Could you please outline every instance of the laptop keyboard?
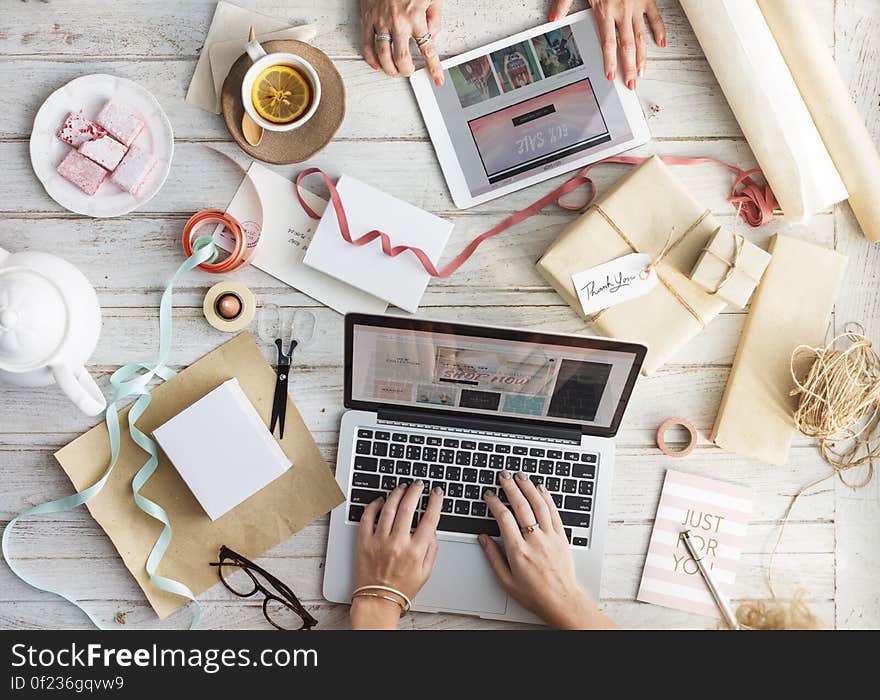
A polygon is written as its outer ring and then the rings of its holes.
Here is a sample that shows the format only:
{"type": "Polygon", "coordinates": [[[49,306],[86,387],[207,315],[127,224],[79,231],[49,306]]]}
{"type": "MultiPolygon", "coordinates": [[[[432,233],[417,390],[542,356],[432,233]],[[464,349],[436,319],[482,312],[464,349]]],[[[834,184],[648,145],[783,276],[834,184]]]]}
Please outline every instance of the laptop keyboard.
{"type": "Polygon", "coordinates": [[[374,428],[359,428],[356,435],[349,504],[348,521],[359,522],[366,506],[377,498],[385,496],[398,485],[421,479],[427,485],[413,520],[414,529],[427,505],[429,490],[440,485],[445,494],[438,530],[455,533],[500,535],[498,525],[482,499],[486,489],[494,489],[506,505],[507,498],[500,486],[500,471],[525,472],[535,484],[543,483],[559,509],[567,538],[573,546],[588,547],[598,455],[569,446],[551,447],[534,447],[489,439],[461,439],[400,430],[378,430],[374,428]]]}

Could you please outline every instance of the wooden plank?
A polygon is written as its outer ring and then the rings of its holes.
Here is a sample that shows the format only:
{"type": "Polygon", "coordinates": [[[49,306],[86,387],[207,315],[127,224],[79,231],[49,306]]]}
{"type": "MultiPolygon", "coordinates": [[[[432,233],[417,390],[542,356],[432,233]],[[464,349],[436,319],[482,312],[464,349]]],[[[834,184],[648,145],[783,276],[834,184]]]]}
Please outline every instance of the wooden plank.
{"type": "MultiPolygon", "coordinates": [[[[687,462],[680,464],[669,458],[662,458],[655,448],[638,448],[624,447],[617,450],[609,520],[617,522],[649,522],[653,520],[666,468],[671,468],[747,485],[753,490],[755,497],[753,520],[757,522],[772,522],[781,518],[793,497],[803,485],[829,472],[813,448],[794,448],[792,458],[787,466],[770,468],[759,463],[745,460],[716,448],[699,449],[687,462]]],[[[7,519],[35,504],[71,493],[72,489],[63,472],[47,451],[19,449],[1,452],[0,475],[4,483],[16,483],[18,488],[0,492],[0,518],[7,519]]],[[[835,518],[833,486],[829,481],[802,497],[792,515],[794,521],[831,521],[835,518]]],[[[321,442],[322,451],[331,466],[335,466],[335,444],[321,442]]],[[[73,513],[55,515],[50,520],[79,522],[82,516],[73,513]]]]}
{"type": "MultiPolygon", "coordinates": [[[[654,377],[641,379],[637,385],[617,440],[619,446],[653,444],[653,433],[666,418],[673,415],[683,415],[693,421],[701,435],[700,445],[708,445],[706,438],[714,420],[729,371],[728,367],[698,366],[670,366],[654,377]]],[[[43,433],[47,426],[47,416],[51,416],[53,429],[58,432],[75,434],[86,430],[99,421],[72,411],[69,402],[56,386],[23,389],[2,385],[0,389],[0,425],[4,433],[43,433]]],[[[338,369],[298,367],[290,380],[290,392],[312,433],[337,430],[343,410],[342,372],[338,369]]],[[[105,394],[109,394],[109,374],[117,365],[92,371],[105,394]]],[[[812,445],[812,440],[796,437],[794,445],[812,445]]],[[[206,353],[226,338],[218,338],[202,350],[206,353]]],[[[149,348],[139,359],[149,361],[155,352],[149,348]]],[[[269,354],[269,346],[263,344],[264,353],[269,354]]]]}
{"type": "MultiPolygon", "coordinates": [[[[48,517],[20,521],[14,528],[15,561],[50,559],[102,560],[117,557],[114,546],[84,508],[48,517]],[[71,545],[59,550],[59,539],[71,545]]],[[[303,557],[324,557],[329,527],[329,516],[324,516],[261,556],[259,561],[271,569],[273,560],[303,557]]],[[[834,523],[829,521],[794,521],[787,526],[780,551],[787,553],[834,553],[834,523]]],[[[606,551],[609,555],[640,554],[646,552],[653,525],[652,521],[614,520],[609,523],[606,551]]],[[[753,521],[749,526],[743,552],[751,554],[769,553],[778,534],[777,521],[753,521]]],[[[5,527],[6,521],[0,521],[5,527]]]]}
{"type": "MultiPolygon", "coordinates": [[[[880,528],[880,480],[876,476],[867,488],[853,490],[835,478],[837,548],[836,623],[839,628],[877,628],[880,623],[880,549],[877,545],[877,533],[880,528]]],[[[880,32],[880,4],[855,0],[838,0],[835,21],[837,63],[878,147],[880,147],[880,105],[877,100],[880,89],[880,50],[876,38],[880,32]]],[[[841,332],[848,321],[860,322],[875,342],[880,338],[880,307],[876,290],[880,279],[880,249],[864,239],[848,205],[841,205],[835,211],[838,249],[849,256],[848,272],[836,309],[837,332],[841,332]]],[[[858,484],[866,475],[866,470],[848,474],[847,481],[858,484]]]]}
{"type": "MultiPolygon", "coordinates": [[[[79,600],[87,601],[124,599],[136,600],[141,598],[136,582],[117,558],[88,562],[72,559],[48,559],[17,562],[23,572],[42,585],[60,589],[79,600]]],[[[787,595],[802,587],[814,599],[832,599],[834,594],[834,554],[830,552],[817,553],[779,553],[774,562],[774,583],[781,595],[787,595]]],[[[288,584],[302,601],[322,600],[323,557],[299,557],[272,560],[272,573],[288,584]]],[[[644,552],[633,554],[605,556],[601,599],[633,600],[637,592],[645,556],[644,552]]],[[[764,597],[768,594],[766,579],[766,554],[743,554],[738,565],[736,597],[764,597]]],[[[26,585],[15,577],[8,568],[2,567],[0,573],[0,601],[11,602],[45,600],[47,595],[26,585]]],[[[200,596],[200,601],[225,600],[229,592],[219,583],[200,596]]]]}
{"type": "MultiPolygon", "coordinates": [[[[379,183],[384,191],[430,211],[440,213],[456,211],[446,189],[432,146],[428,142],[394,141],[334,141],[309,164],[320,166],[335,179],[342,171],[368,182],[379,183]]],[[[199,143],[182,142],[177,144],[169,177],[157,196],[138,210],[139,214],[190,214],[207,206],[225,206],[233,196],[242,176],[234,167],[199,143]]],[[[46,212],[62,214],[62,209],[42,190],[31,168],[26,141],[0,142],[0,160],[8,166],[6,196],[0,204],[0,213],[46,212]]],[[[696,141],[652,143],[633,151],[633,155],[650,155],[656,152],[680,156],[712,156],[744,168],[755,167],[755,161],[746,143],[741,140],[696,141]]],[[[676,174],[696,198],[714,212],[730,213],[731,205],[726,202],[732,183],[732,175],[725,169],[715,166],[676,167],[676,174]]],[[[570,175],[560,177],[480,206],[479,213],[506,212],[523,208],[565,181],[570,175]]],[[[626,170],[625,166],[607,165],[595,169],[594,177],[600,193],[606,191],[626,170]]],[[[250,163],[238,148],[228,143],[213,144],[243,164],[250,163]]],[[[293,177],[304,165],[270,166],[285,177],[293,177]]]]}
{"type": "MultiPolygon", "coordinates": [[[[76,265],[96,287],[104,312],[113,307],[137,307],[146,318],[156,313],[160,291],[182,260],[180,233],[187,215],[151,216],[99,220],[61,217],[26,218],[23,214],[0,218],[0,246],[13,251],[25,250],[52,251],[76,265]],[[126,241],[125,254],[120,254],[119,241],[126,241]]],[[[432,280],[422,300],[422,313],[441,315],[443,310],[432,311],[429,307],[524,306],[564,306],[564,302],[537,272],[534,263],[576,214],[554,208],[515,227],[483,245],[475,256],[450,278],[432,280]]],[[[281,306],[310,306],[329,319],[337,315],[291,287],[251,266],[236,272],[236,277],[252,289],[260,301],[268,299],[281,306]]],[[[736,344],[727,333],[715,325],[729,321],[726,314],[708,327],[707,332],[685,347],[677,362],[691,363],[690,353],[697,352],[705,362],[730,364],[736,344]],[[717,337],[720,344],[710,351],[704,351],[704,344],[717,337]]],[[[808,228],[781,223],[755,230],[739,227],[755,243],[765,248],[772,233],[781,232],[797,235],[829,247],[834,245],[834,219],[832,214],[819,215],[808,228]]],[[[462,214],[450,216],[455,228],[443,259],[450,259],[472,239],[502,219],[504,214],[481,216],[462,214]]],[[[213,275],[196,270],[184,277],[175,289],[175,307],[201,307],[205,290],[217,280],[213,275]]],[[[583,332],[584,325],[573,312],[554,316],[557,332],[583,332]]],[[[734,226],[733,215],[719,216],[720,222],[734,226]]],[[[109,364],[122,360],[108,359],[109,364]]]]}
{"type": "MultiPolygon", "coordinates": [[[[88,73],[106,73],[134,80],[154,94],[167,112],[177,140],[230,140],[222,119],[186,104],[182,99],[196,64],[196,58],[173,58],[134,62],[127,59],[21,57],[0,62],[0,82],[9,87],[0,97],[0,109],[10,117],[0,127],[0,139],[27,138],[37,109],[52,91],[75,77],[88,73]],[[27,81],[16,80],[22,73],[29,76],[27,81]]],[[[742,134],[725,100],[719,97],[719,88],[705,59],[693,58],[679,61],[657,61],[639,84],[639,95],[654,138],[741,138],[742,134]]],[[[407,81],[390,79],[376,74],[361,59],[340,59],[335,62],[346,85],[346,118],[335,140],[358,138],[381,139],[427,139],[427,132],[407,81]]]]}
{"type": "MultiPolygon", "coordinates": [[[[717,625],[710,618],[684,613],[667,608],[631,601],[609,601],[599,605],[622,628],[645,629],[714,629],[717,625]]],[[[0,607],[0,627],[11,629],[81,629],[90,625],[82,613],[61,601],[47,600],[35,602],[26,601],[0,607]]],[[[143,629],[182,629],[188,626],[192,612],[187,609],[178,612],[161,622],[145,602],[137,600],[89,601],[89,609],[100,621],[103,628],[120,630],[143,629]],[[122,624],[115,619],[118,613],[124,613],[122,624]]],[[[202,629],[267,629],[260,603],[236,600],[206,602],[202,607],[202,629]]],[[[401,621],[402,630],[483,629],[531,629],[530,625],[518,625],[460,615],[412,613],[401,621]]],[[[310,603],[309,610],[320,621],[317,630],[349,629],[348,606],[310,603]]],[[[831,622],[834,618],[834,601],[809,601],[812,611],[822,620],[831,622]]]]}
{"type": "MultiPolygon", "coordinates": [[[[109,14],[106,5],[96,0],[82,0],[74,4],[33,5],[29,3],[11,4],[5,9],[0,30],[0,54],[36,54],[147,56],[195,56],[203,43],[216,0],[189,0],[184,4],[171,0],[127,0],[124,12],[109,14]]],[[[546,22],[549,4],[544,0],[521,0],[513,12],[506,3],[445,2],[443,26],[439,47],[443,56],[453,55],[546,22]]],[[[360,56],[360,21],[356,3],[319,0],[297,0],[281,4],[273,0],[251,0],[247,7],[295,22],[317,22],[319,26],[318,46],[336,57],[360,56]]],[[[660,49],[650,43],[649,55],[673,59],[702,55],[701,49],[676,0],[657,0],[667,27],[668,49],[660,49]]],[[[817,13],[830,45],[832,3],[827,0],[811,0],[811,8],[817,13]]]]}

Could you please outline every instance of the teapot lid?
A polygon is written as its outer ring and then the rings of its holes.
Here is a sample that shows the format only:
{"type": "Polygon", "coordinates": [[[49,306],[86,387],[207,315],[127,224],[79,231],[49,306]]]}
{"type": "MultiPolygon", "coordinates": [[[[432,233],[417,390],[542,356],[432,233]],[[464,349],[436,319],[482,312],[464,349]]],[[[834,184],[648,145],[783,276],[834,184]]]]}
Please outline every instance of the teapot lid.
{"type": "Polygon", "coordinates": [[[64,298],[60,291],[50,279],[34,271],[21,267],[0,269],[0,368],[14,373],[40,368],[48,363],[61,345],[67,335],[68,309],[64,298]]]}

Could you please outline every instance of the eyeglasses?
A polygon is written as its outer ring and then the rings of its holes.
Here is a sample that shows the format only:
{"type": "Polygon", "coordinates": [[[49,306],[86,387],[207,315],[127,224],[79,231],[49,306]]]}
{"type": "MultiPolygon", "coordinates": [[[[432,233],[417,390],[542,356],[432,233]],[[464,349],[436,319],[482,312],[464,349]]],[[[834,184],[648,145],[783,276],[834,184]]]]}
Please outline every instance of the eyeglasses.
{"type": "Polygon", "coordinates": [[[318,621],[311,616],[288,586],[257,565],[223,545],[218,553],[219,562],[211,562],[209,566],[216,566],[221,580],[227,589],[239,597],[250,597],[259,592],[264,595],[263,612],[266,620],[276,628],[282,630],[298,629],[307,630],[317,625],[318,621]],[[251,580],[243,579],[233,580],[232,575],[237,570],[243,570],[251,580]]]}

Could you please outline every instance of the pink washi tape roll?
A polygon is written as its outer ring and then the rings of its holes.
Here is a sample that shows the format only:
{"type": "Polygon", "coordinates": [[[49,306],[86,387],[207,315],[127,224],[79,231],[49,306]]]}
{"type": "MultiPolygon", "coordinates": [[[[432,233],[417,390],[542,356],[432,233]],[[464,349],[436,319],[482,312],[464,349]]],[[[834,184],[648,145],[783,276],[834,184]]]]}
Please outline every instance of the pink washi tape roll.
{"type": "Polygon", "coordinates": [[[656,444],[663,454],[669,457],[678,458],[682,458],[688,456],[693,450],[697,443],[697,433],[695,425],[685,418],[675,417],[665,420],[659,427],[656,434],[656,444]],[[674,450],[669,447],[665,440],[665,435],[668,429],[676,426],[680,426],[686,429],[689,434],[689,441],[682,449],[674,450]]]}

